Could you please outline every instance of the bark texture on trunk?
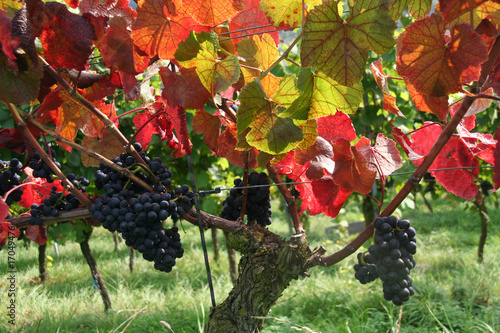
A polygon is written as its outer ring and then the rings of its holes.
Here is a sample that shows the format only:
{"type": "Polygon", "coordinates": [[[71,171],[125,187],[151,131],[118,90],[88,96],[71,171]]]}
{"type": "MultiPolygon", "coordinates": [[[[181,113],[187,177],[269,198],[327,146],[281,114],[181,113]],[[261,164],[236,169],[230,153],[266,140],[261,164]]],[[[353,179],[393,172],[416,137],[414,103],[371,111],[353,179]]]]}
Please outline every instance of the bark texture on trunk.
{"type": "Polygon", "coordinates": [[[228,256],[229,265],[230,275],[233,285],[237,285],[236,284],[238,277],[238,266],[236,258],[236,250],[228,246],[228,242],[227,238],[229,234],[230,233],[224,232],[225,239],[226,241],[226,245],[228,256]]]}
{"type": "Polygon", "coordinates": [[[291,281],[305,275],[304,269],[307,258],[311,255],[305,235],[294,235],[287,241],[255,224],[228,236],[228,246],[237,250],[242,254],[239,266],[239,276],[236,284],[225,301],[211,311],[206,328],[206,333],[225,332],[259,332],[262,328],[264,320],[261,318],[268,315],[270,309],[280,297],[291,281]]]}

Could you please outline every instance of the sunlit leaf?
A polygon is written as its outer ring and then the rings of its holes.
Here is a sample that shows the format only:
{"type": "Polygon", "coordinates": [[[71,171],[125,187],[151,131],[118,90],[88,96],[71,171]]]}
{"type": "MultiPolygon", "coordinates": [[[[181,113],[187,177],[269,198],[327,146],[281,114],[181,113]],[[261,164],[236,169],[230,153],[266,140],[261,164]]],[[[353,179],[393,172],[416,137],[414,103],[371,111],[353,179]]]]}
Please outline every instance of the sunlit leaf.
{"type": "Polygon", "coordinates": [[[186,68],[196,67],[196,72],[202,84],[213,96],[218,92],[227,90],[233,84],[237,82],[240,74],[240,69],[238,59],[233,55],[228,55],[225,59],[220,59],[217,53],[218,43],[215,34],[210,34],[202,31],[200,34],[190,34],[186,41],[179,44],[179,48],[175,55],[181,65],[186,68]]]}
{"type": "Polygon", "coordinates": [[[143,72],[149,64],[149,58],[143,54],[139,54],[133,42],[131,34],[127,26],[127,22],[120,17],[113,17],[108,22],[109,27],[106,29],[106,33],[101,42],[100,52],[106,65],[114,67],[123,72],[135,75],[143,72]]]}
{"type": "Polygon", "coordinates": [[[137,12],[138,16],[132,27],[132,37],[136,46],[150,56],[158,55],[161,59],[173,59],[179,43],[189,36],[191,31],[199,32],[204,31],[208,31],[208,27],[202,26],[193,19],[189,14],[179,10],[172,14],[172,3],[168,0],[140,0],[138,4],[137,12]]]}
{"type": "Polygon", "coordinates": [[[193,18],[202,25],[216,26],[226,21],[236,15],[239,11],[243,9],[243,0],[183,0],[183,7],[187,12],[191,13],[193,18]]]}
{"type": "Polygon", "coordinates": [[[263,10],[270,21],[278,30],[292,30],[302,25],[303,14],[307,10],[303,7],[303,3],[310,10],[315,6],[321,4],[322,0],[304,0],[306,1],[298,0],[262,0],[259,7],[263,10]]]}
{"type": "Polygon", "coordinates": [[[396,26],[389,13],[390,1],[366,0],[356,2],[348,18],[344,20],[338,12],[336,1],[326,1],[321,5],[316,7],[309,12],[304,29],[304,35],[301,47],[301,55],[302,65],[306,67],[316,67],[316,71],[321,71],[340,84],[346,86],[353,86],[362,78],[369,49],[381,55],[388,51],[395,43],[393,36],[396,26]]]}
{"type": "Polygon", "coordinates": [[[463,76],[467,77],[466,82],[478,77],[481,64],[487,59],[487,50],[479,35],[468,25],[462,24],[451,27],[451,37],[445,36],[447,27],[441,16],[436,13],[419,21],[413,23],[406,28],[406,32],[402,39],[402,45],[397,57],[397,71],[402,76],[420,93],[439,97],[462,91],[463,76]]]}
{"type": "MultiPolygon", "coordinates": [[[[229,21],[229,31],[246,30],[232,33],[230,35],[234,44],[238,44],[241,39],[249,35],[260,33],[260,34],[269,33],[278,46],[280,39],[278,30],[271,26],[265,26],[270,24],[269,20],[266,18],[265,14],[260,8],[260,0],[247,0],[244,9],[231,19],[229,21]],[[253,27],[258,27],[260,28],[250,29],[253,27]]],[[[223,38],[227,38],[226,34],[223,38]]]]}
{"type": "Polygon", "coordinates": [[[239,135],[249,128],[251,129],[245,136],[249,144],[261,150],[270,154],[275,154],[284,153],[298,146],[303,138],[303,133],[299,127],[289,118],[284,118],[280,117],[280,113],[290,105],[294,99],[298,97],[299,93],[295,86],[295,75],[289,75],[282,79],[278,88],[270,97],[266,94],[260,82],[256,80],[247,84],[242,90],[240,96],[241,105],[237,114],[237,126],[239,135]]]}

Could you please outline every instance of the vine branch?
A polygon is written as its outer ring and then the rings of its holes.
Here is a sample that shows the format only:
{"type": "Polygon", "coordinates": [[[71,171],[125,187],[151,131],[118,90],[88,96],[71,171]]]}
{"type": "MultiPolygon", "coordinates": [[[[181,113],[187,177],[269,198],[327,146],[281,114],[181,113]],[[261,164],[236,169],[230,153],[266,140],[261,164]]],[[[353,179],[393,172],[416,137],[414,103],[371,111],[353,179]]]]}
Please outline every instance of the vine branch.
{"type": "Polygon", "coordinates": [[[77,197],[81,203],[88,207],[92,204],[91,200],[85,196],[84,196],[82,192],[77,189],[67,178],[55,164],[52,159],[42,148],[25,123],[18,112],[17,107],[10,103],[8,103],[8,107],[17,125],[31,145],[38,153],[43,160],[48,164],[51,169],[62,183],[65,188],[67,189],[77,197]]]}
{"type": "Polygon", "coordinates": [[[100,119],[105,125],[107,129],[111,131],[114,135],[124,147],[128,151],[129,151],[136,160],[137,161],[147,166],[147,165],[137,151],[133,147],[128,145],[129,142],[116,126],[113,121],[110,120],[108,116],[103,113],[98,109],[89,101],[80,94],[77,90],[73,91],[73,87],[53,68],[41,57],[39,57],[44,65],[44,70],[57,81],[59,85],[63,88],[77,101],[83,106],[100,119]]]}
{"type": "Polygon", "coordinates": [[[86,147],[80,145],[74,142],[69,140],[54,132],[52,130],[36,121],[31,115],[24,112],[20,110],[18,110],[23,120],[32,124],[41,130],[57,140],[81,152],[86,155],[99,161],[103,163],[124,175],[139,185],[151,192],[154,191],[152,187],[136,176],[132,173],[129,169],[121,167],[105,157],[86,147]]]}

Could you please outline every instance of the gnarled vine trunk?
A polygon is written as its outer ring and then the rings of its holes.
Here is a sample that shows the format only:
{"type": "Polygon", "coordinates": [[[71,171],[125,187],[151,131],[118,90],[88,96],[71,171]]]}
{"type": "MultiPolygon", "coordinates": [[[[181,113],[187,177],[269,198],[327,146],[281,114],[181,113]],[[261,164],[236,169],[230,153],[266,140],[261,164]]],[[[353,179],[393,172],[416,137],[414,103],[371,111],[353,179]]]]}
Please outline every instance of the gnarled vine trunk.
{"type": "Polygon", "coordinates": [[[306,261],[311,254],[304,234],[292,236],[290,240],[286,241],[275,234],[257,225],[253,225],[248,228],[244,228],[236,233],[228,235],[228,245],[243,254],[239,266],[239,276],[236,284],[224,302],[212,309],[206,328],[206,333],[225,332],[260,332],[264,321],[262,318],[268,315],[270,309],[280,297],[291,281],[304,275],[306,261]]]}

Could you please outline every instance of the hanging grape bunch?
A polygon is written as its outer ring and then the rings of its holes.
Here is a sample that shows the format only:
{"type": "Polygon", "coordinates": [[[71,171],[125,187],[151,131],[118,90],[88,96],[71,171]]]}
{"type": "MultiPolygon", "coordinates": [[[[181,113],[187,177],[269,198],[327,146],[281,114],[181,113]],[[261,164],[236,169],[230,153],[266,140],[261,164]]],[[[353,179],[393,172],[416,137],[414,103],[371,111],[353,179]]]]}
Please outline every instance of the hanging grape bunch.
{"type": "MultiPolygon", "coordinates": [[[[9,191],[13,188],[21,184],[21,179],[20,174],[22,171],[22,165],[17,158],[14,158],[9,161],[0,161],[0,196],[4,197],[3,196],[9,191]]],[[[12,192],[9,195],[6,200],[6,204],[10,206],[14,201],[16,202],[20,200],[23,192],[22,186],[12,192]]]]}
{"type": "MultiPolygon", "coordinates": [[[[245,214],[247,215],[248,221],[255,221],[264,227],[271,224],[272,221],[271,216],[272,215],[270,199],[270,193],[269,186],[270,182],[266,173],[252,172],[248,178],[248,186],[249,184],[245,214]]],[[[223,202],[223,208],[220,214],[221,217],[226,219],[235,221],[240,216],[243,202],[243,182],[240,178],[236,178],[234,181],[235,188],[231,189],[229,194],[223,202]]]]}
{"type": "Polygon", "coordinates": [[[392,215],[387,217],[378,217],[374,224],[375,230],[374,244],[370,246],[367,252],[362,253],[358,253],[358,263],[354,265],[355,274],[355,278],[363,284],[373,281],[379,277],[383,282],[383,291],[385,300],[391,301],[396,305],[401,305],[408,300],[411,295],[415,292],[409,272],[415,267],[416,263],[413,256],[416,253],[417,247],[415,236],[416,232],[408,220],[400,220],[392,215]]]}
{"type": "Polygon", "coordinates": [[[150,192],[143,188],[115,170],[101,163],[96,175],[96,187],[107,192],[99,197],[90,208],[93,218],[102,224],[107,230],[120,232],[127,244],[142,253],[144,259],[154,262],[155,269],[166,272],[170,272],[176,263],[176,259],[183,256],[184,250],[180,241],[180,235],[176,226],[169,229],[163,228],[163,221],[170,217],[176,222],[184,213],[192,208],[192,201],[194,194],[187,185],[176,187],[173,191],[169,190],[173,173],[158,157],[151,160],[143,151],[140,144],[135,143],[134,147],[153,173],[151,174],[138,164],[133,156],[124,152],[112,161],[118,165],[129,169],[138,177],[154,188],[156,192],[150,192]]]}

